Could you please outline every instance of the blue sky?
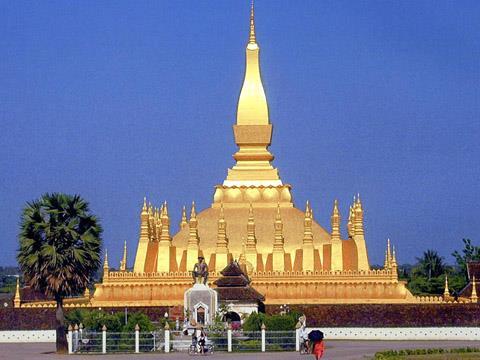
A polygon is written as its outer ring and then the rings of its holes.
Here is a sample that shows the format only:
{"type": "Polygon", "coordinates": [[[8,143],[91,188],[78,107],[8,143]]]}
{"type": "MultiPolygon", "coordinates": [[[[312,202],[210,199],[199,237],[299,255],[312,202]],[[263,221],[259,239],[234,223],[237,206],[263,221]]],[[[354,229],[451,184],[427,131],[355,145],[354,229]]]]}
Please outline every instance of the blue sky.
{"type": "MultiPolygon", "coordinates": [[[[248,34],[249,2],[221,1],[60,1],[42,2],[4,1],[0,3],[0,228],[1,240],[0,265],[14,265],[20,212],[25,202],[51,191],[78,193],[87,199],[105,227],[104,240],[113,263],[118,264],[124,239],[128,241],[131,266],[138,238],[139,212],[144,195],[157,204],[167,199],[175,228],[180,218],[181,206],[195,200],[200,209],[211,205],[214,184],[222,183],[235,151],[231,127],[235,120],[236,105],[244,73],[244,50],[248,34]]],[[[410,262],[424,250],[435,248],[451,262],[450,252],[459,247],[464,236],[480,244],[480,168],[480,1],[281,1],[259,0],[256,4],[257,38],[261,48],[261,66],[274,132],[272,148],[283,181],[293,185],[294,200],[300,208],[310,198],[317,220],[329,230],[333,199],[338,198],[344,221],[352,196],[359,191],[364,204],[366,234],[371,263],[381,263],[387,237],[397,246],[399,262],[410,262]]]]}

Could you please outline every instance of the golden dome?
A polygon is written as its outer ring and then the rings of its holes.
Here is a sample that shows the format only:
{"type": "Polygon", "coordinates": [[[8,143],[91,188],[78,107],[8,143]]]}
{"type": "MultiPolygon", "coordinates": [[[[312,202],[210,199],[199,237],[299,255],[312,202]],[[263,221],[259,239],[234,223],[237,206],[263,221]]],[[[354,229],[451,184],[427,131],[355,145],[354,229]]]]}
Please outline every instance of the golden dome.
{"type": "MultiPolygon", "coordinates": [[[[229,240],[228,248],[235,258],[239,257],[242,250],[242,238],[246,238],[249,204],[245,202],[243,207],[225,208],[224,213],[226,224],[227,236],[229,240]]],[[[263,254],[265,260],[267,254],[272,252],[274,237],[274,224],[277,207],[254,207],[255,232],[257,240],[257,252],[263,254]]],[[[294,256],[295,250],[301,248],[303,239],[305,213],[294,207],[281,207],[281,216],[283,224],[283,232],[285,240],[285,251],[290,253],[294,256]]],[[[199,247],[208,262],[210,254],[215,252],[217,236],[217,224],[220,212],[220,208],[209,208],[204,210],[197,215],[198,225],[198,231],[200,239],[199,247]]],[[[314,221],[312,227],[315,247],[321,247],[319,245],[330,242],[330,235],[327,231],[314,221]]],[[[173,245],[180,249],[186,249],[188,240],[188,228],[183,228],[173,238],[173,245]]],[[[177,262],[180,263],[182,253],[177,251],[177,262]]]]}

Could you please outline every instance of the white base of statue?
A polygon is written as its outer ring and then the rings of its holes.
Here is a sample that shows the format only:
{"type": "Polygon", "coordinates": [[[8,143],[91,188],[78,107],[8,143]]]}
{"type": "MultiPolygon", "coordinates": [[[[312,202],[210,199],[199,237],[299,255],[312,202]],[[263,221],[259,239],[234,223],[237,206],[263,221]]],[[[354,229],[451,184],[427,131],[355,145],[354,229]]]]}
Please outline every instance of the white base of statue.
{"type": "Polygon", "coordinates": [[[200,283],[196,283],[184,293],[184,309],[188,311],[189,317],[197,322],[197,323],[207,325],[212,324],[215,315],[218,308],[218,293],[206,285],[200,283]]]}

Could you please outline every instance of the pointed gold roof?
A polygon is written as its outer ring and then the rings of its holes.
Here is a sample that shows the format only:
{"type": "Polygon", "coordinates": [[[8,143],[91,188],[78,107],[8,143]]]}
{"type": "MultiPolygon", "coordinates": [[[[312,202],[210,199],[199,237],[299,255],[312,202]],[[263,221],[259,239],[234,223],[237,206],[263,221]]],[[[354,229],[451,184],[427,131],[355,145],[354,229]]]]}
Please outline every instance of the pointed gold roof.
{"type": "Polygon", "coordinates": [[[256,39],[254,13],[254,6],[252,1],[250,16],[250,28],[249,41],[246,48],[246,69],[245,76],[239,99],[237,113],[237,125],[269,125],[269,120],[268,107],[265,93],[261,79],[259,61],[259,47],[256,39]]]}

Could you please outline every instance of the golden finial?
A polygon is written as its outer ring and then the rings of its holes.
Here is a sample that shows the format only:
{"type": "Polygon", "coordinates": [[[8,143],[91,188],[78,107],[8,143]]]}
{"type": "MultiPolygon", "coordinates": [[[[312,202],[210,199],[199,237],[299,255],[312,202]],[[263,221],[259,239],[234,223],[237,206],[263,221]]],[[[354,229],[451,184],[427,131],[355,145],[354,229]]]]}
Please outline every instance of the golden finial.
{"type": "Polygon", "coordinates": [[[147,210],[147,200],[145,196],[144,198],[142,210],[142,212],[146,212],[147,210]]]}
{"type": "Polygon", "coordinates": [[[251,4],[250,15],[250,28],[249,43],[254,44],[256,43],[255,29],[254,14],[254,1],[252,0],[251,4]]]}
{"type": "Polygon", "coordinates": [[[445,274],[445,280],[444,295],[443,293],[444,298],[446,298],[450,296],[448,281],[448,276],[449,275],[445,274]]]}
{"type": "Polygon", "coordinates": [[[17,308],[21,306],[20,289],[19,276],[17,276],[16,283],[16,290],[14,298],[14,307],[17,308]]]}
{"type": "Polygon", "coordinates": [[[188,224],[187,219],[186,212],[186,208],[184,205],[182,208],[182,214],[181,218],[180,227],[182,229],[188,224]]]}
{"type": "Polygon", "coordinates": [[[339,200],[335,199],[331,219],[332,234],[331,235],[332,241],[335,240],[341,240],[340,227],[340,216],[338,208],[338,201],[339,200]]]}
{"type": "Polygon", "coordinates": [[[390,266],[392,260],[391,249],[390,239],[388,237],[387,242],[387,250],[388,262],[390,266]]]}
{"type": "Polygon", "coordinates": [[[395,246],[393,244],[392,249],[392,253],[391,262],[392,268],[396,268],[397,266],[396,254],[395,250],[395,246]]]}
{"type": "Polygon", "coordinates": [[[109,250],[105,249],[104,266],[103,264],[104,268],[108,268],[108,251],[109,250]]]}
{"type": "Polygon", "coordinates": [[[281,221],[281,217],[280,206],[279,202],[277,202],[277,209],[276,216],[276,220],[281,221]]]}
{"type": "Polygon", "coordinates": [[[164,214],[164,216],[168,217],[168,210],[167,201],[165,200],[163,208],[164,214]]]}
{"type": "MultiPolygon", "coordinates": [[[[88,299],[90,298],[90,291],[88,287],[88,285],[85,289],[83,296],[88,299]]],[[[80,324],[80,328],[81,327],[84,325],[80,324]]]]}
{"type": "Polygon", "coordinates": [[[476,284],[475,277],[473,274],[472,279],[472,287],[471,298],[470,296],[471,301],[475,303],[478,302],[478,298],[476,288],[476,284]]]}
{"type": "Polygon", "coordinates": [[[249,221],[253,221],[254,220],[253,207],[252,203],[250,203],[249,208],[249,221]]]}
{"type": "Polygon", "coordinates": [[[336,215],[340,214],[339,213],[338,204],[338,200],[336,199],[335,198],[334,203],[333,214],[336,215]]]}
{"type": "Polygon", "coordinates": [[[384,264],[384,268],[386,271],[389,267],[388,251],[386,249],[385,251],[385,257],[384,264]]]}
{"type": "Polygon", "coordinates": [[[126,271],[127,259],[127,243],[125,239],[124,244],[124,248],[123,255],[122,259],[120,263],[120,271],[126,271]]]}
{"type": "Polygon", "coordinates": [[[309,202],[309,200],[307,200],[306,203],[305,214],[305,218],[310,218],[311,216],[311,210],[309,202]]]}
{"type": "Polygon", "coordinates": [[[220,208],[220,214],[219,216],[221,220],[224,220],[224,208],[223,203],[222,201],[220,208]]]}
{"type": "Polygon", "coordinates": [[[190,220],[195,219],[196,219],[196,216],[195,203],[196,202],[192,201],[192,204],[190,216],[190,220]]]}

